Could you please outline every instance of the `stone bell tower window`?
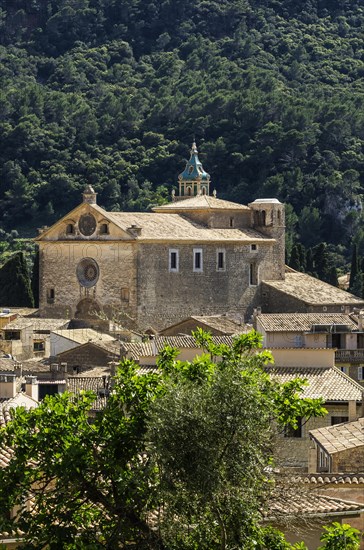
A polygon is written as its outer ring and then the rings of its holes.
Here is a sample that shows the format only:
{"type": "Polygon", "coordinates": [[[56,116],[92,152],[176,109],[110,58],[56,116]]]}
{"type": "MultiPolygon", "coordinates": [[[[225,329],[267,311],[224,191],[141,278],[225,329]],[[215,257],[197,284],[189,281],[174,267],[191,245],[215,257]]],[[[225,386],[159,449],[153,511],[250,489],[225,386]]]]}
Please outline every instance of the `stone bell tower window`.
{"type": "Polygon", "coordinates": [[[256,286],[258,283],[258,267],[256,264],[252,263],[251,263],[249,267],[249,282],[250,286],[256,286]]]}
{"type": "Polygon", "coordinates": [[[47,303],[52,304],[54,303],[55,297],[55,289],[53,288],[48,288],[47,291],[47,303]]]}

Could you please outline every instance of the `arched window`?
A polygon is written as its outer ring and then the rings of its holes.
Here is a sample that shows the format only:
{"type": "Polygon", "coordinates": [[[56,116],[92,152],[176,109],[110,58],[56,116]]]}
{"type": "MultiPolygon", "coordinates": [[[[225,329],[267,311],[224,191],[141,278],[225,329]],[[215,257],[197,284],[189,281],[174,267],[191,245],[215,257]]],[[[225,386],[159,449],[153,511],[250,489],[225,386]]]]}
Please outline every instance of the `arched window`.
{"type": "Polygon", "coordinates": [[[206,187],[202,187],[202,195],[206,195],[206,187]]]}
{"type": "Polygon", "coordinates": [[[109,228],[107,223],[102,223],[100,226],[100,234],[109,234],[109,228]]]}
{"type": "Polygon", "coordinates": [[[71,223],[66,226],[66,233],[67,235],[71,235],[74,234],[74,225],[71,223]]]}
{"type": "Polygon", "coordinates": [[[187,191],[188,196],[191,196],[192,194],[192,189],[193,188],[189,187],[188,186],[187,191]]]}

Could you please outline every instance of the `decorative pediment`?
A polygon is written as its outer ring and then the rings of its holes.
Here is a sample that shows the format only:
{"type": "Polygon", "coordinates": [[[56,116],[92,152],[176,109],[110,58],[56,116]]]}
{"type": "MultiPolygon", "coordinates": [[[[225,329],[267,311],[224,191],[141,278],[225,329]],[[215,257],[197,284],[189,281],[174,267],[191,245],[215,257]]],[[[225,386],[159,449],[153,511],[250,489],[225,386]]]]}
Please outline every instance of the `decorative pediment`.
{"type": "Polygon", "coordinates": [[[35,240],[39,242],[46,241],[74,241],[87,240],[95,241],[124,240],[130,240],[136,238],[133,234],[122,227],[117,223],[107,211],[97,205],[84,202],[50,227],[46,227],[39,230],[39,235],[35,240]]]}

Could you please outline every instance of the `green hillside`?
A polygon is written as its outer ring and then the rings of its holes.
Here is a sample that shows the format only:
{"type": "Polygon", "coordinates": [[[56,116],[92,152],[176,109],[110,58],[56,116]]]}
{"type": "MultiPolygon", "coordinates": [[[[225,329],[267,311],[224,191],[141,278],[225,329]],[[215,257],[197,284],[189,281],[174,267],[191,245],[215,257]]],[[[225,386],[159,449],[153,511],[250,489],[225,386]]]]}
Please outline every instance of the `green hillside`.
{"type": "Polygon", "coordinates": [[[23,237],[35,234],[35,227],[50,223],[77,204],[86,181],[96,187],[99,203],[108,209],[144,210],[168,197],[195,135],[204,166],[211,174],[219,197],[246,203],[258,197],[276,197],[292,206],[288,208],[289,250],[296,240],[310,248],[324,241],[337,267],[350,261],[352,241],[358,243],[360,256],[364,254],[361,203],[364,186],[364,59],[363,34],[364,8],[358,0],[110,0],[0,0],[0,220],[6,233],[16,228],[23,237]]]}

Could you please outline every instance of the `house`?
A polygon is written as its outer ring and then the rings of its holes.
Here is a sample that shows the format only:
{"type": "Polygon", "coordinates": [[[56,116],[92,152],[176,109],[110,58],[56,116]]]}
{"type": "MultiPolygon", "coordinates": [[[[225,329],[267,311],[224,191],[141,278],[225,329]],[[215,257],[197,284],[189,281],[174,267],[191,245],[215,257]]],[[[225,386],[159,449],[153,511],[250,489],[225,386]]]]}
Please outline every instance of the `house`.
{"type": "Polygon", "coordinates": [[[340,424],[317,429],[309,431],[309,435],[313,443],[311,451],[311,464],[310,471],[330,473],[339,473],[343,474],[347,473],[360,472],[364,473],[364,416],[355,421],[340,423],[340,424]]]}
{"type": "Polygon", "coordinates": [[[62,352],[57,355],[57,360],[59,365],[67,365],[67,372],[77,374],[85,370],[100,367],[108,367],[110,362],[117,362],[120,358],[120,343],[116,341],[109,341],[107,342],[100,340],[90,341],[62,352]]]}
{"type": "Polygon", "coordinates": [[[57,329],[66,328],[70,321],[66,319],[53,319],[33,317],[19,317],[7,323],[0,331],[0,349],[4,354],[8,354],[14,357],[18,360],[25,360],[34,357],[40,357],[49,356],[50,352],[50,332],[57,329]]]}
{"type": "MultiPolygon", "coordinates": [[[[364,335],[362,314],[332,313],[264,313],[256,311],[253,317],[255,329],[263,335],[263,346],[272,350],[277,364],[281,364],[281,361],[291,361],[293,366],[296,357],[300,355],[308,359],[308,355],[318,356],[314,350],[323,349],[334,352],[334,364],[356,381],[364,385],[364,335]]],[[[320,366],[313,361],[312,365],[320,366]]]]}
{"type": "Polygon", "coordinates": [[[274,491],[264,515],[264,523],[269,523],[283,532],[288,542],[292,544],[303,541],[309,550],[316,550],[320,545],[320,538],[323,532],[323,526],[329,525],[333,522],[348,523],[362,530],[362,516],[364,512],[364,505],[338,496],[329,496],[323,491],[317,492],[307,485],[293,483],[287,479],[287,484],[280,493],[275,495],[274,491]]]}
{"type": "Polygon", "coordinates": [[[50,333],[50,353],[51,357],[55,357],[64,352],[75,348],[81,345],[91,342],[98,344],[107,344],[116,343],[115,338],[107,333],[99,332],[89,328],[84,328],[80,329],[55,330],[50,333]]]}
{"type": "Polygon", "coordinates": [[[363,388],[344,373],[335,367],[282,367],[273,365],[266,367],[266,371],[275,379],[281,383],[300,378],[307,381],[307,385],[303,388],[302,397],[323,399],[324,405],[328,412],[327,416],[307,420],[301,417],[297,430],[287,428],[277,435],[276,456],[277,465],[281,467],[301,471],[307,471],[309,467],[309,450],[311,442],[309,435],[311,430],[332,426],[347,421],[355,421],[363,415],[363,388]]]}

